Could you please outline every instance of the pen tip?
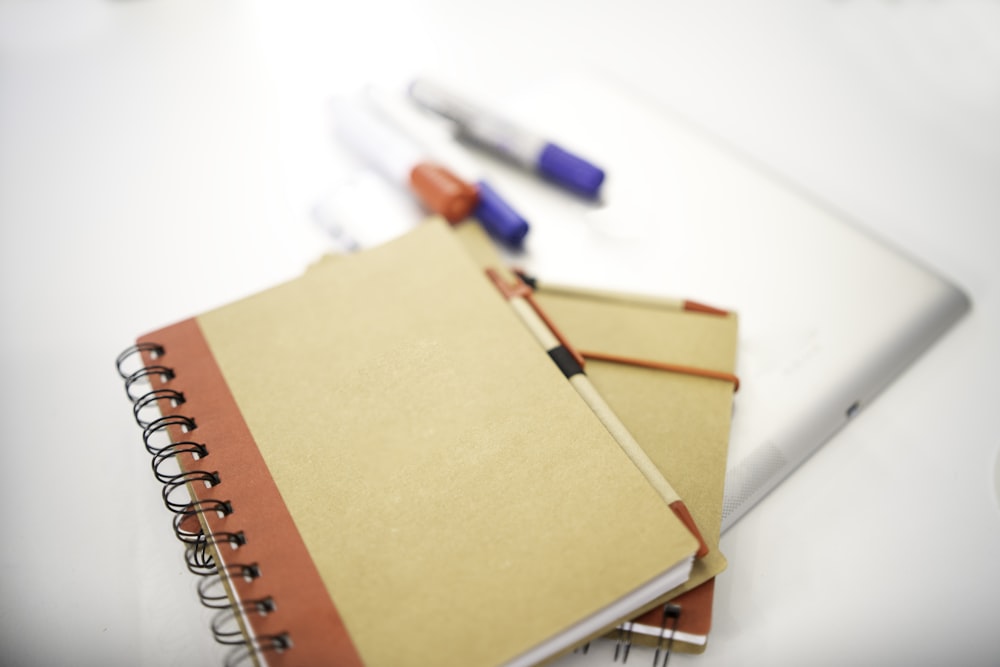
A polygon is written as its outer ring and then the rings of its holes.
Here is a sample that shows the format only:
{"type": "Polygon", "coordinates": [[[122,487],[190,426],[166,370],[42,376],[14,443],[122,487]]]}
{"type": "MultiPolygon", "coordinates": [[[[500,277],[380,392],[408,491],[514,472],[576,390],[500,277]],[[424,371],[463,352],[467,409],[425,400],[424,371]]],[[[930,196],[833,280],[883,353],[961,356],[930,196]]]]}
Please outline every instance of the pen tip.
{"type": "Polygon", "coordinates": [[[698,559],[702,558],[708,554],[709,548],[688,509],[682,500],[678,500],[670,504],[670,508],[679,519],[698,541],[698,549],[695,556],[698,559]]]}

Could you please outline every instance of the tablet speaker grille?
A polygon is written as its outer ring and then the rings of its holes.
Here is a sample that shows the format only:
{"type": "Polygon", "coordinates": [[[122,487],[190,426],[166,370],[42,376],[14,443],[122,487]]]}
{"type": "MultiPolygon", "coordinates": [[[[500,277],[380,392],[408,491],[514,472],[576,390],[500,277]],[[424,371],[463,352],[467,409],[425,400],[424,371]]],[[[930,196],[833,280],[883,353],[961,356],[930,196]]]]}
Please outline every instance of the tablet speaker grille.
{"type": "Polygon", "coordinates": [[[724,527],[737,518],[763,495],[760,491],[770,489],[783,473],[789,461],[778,448],[769,443],[760,447],[729,470],[727,474],[722,517],[724,527]]]}

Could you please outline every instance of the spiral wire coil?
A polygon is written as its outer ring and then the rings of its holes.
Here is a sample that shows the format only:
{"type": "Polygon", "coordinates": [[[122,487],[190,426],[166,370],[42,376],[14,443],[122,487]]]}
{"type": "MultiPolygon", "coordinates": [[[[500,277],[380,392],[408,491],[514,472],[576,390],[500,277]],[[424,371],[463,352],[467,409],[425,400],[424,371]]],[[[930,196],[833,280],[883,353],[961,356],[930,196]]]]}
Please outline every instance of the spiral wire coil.
{"type": "Polygon", "coordinates": [[[116,368],[124,383],[126,395],[132,404],[134,420],[142,430],[143,445],[150,455],[153,475],[162,486],[162,498],[165,506],[172,513],[174,533],[185,546],[184,558],[189,571],[198,576],[197,592],[202,605],[217,612],[211,623],[212,636],[219,643],[233,648],[225,663],[234,667],[268,651],[282,652],[292,647],[289,633],[283,633],[248,637],[239,621],[240,616],[252,613],[265,615],[276,610],[272,597],[237,601],[230,598],[225,581],[240,578],[249,581],[261,576],[257,563],[227,563],[221,569],[212,551],[217,545],[227,544],[236,549],[247,542],[244,532],[205,531],[201,517],[210,513],[220,517],[231,515],[234,510],[230,501],[214,498],[195,500],[187,489],[194,482],[213,489],[223,483],[219,472],[201,466],[210,453],[209,445],[185,438],[198,428],[194,417],[176,413],[162,414],[164,407],[175,409],[185,404],[185,394],[170,387],[153,389],[150,378],[158,377],[164,385],[176,379],[175,369],[155,362],[165,353],[163,346],[143,341],[127,348],[116,358],[116,368]],[[198,463],[197,469],[181,469],[178,458],[181,454],[198,463]],[[145,352],[154,362],[130,369],[145,352]],[[170,430],[184,434],[185,439],[171,440],[170,430]]]}

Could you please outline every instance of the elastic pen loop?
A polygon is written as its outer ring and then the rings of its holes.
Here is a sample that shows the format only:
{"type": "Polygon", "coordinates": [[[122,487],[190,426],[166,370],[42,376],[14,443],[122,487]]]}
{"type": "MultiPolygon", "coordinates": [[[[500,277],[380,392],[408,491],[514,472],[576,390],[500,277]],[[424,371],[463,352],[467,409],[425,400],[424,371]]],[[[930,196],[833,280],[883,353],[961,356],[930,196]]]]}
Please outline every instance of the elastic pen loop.
{"type": "Polygon", "coordinates": [[[514,281],[507,284],[494,268],[486,268],[485,272],[506,299],[521,298],[526,301],[558,341],[572,356],[581,369],[585,366],[585,356],[580,354],[567,340],[560,330],[533,298],[533,290],[521,277],[518,273],[514,273],[514,281]]]}
{"type": "Polygon", "coordinates": [[[732,383],[734,392],[738,391],[740,384],[739,378],[735,374],[696,367],[666,363],[657,361],[591,351],[582,351],[583,358],[592,360],[631,365],[665,371],[721,380],[732,383]]]}

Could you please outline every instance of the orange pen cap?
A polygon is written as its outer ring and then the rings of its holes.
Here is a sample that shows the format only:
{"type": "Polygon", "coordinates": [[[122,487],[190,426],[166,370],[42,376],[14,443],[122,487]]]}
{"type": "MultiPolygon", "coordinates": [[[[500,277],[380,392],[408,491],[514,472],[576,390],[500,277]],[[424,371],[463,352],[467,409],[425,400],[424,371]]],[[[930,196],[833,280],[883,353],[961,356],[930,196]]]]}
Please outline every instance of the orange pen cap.
{"type": "Polygon", "coordinates": [[[409,182],[419,198],[428,209],[443,216],[449,222],[454,224],[468,218],[478,201],[477,188],[461,179],[444,167],[432,163],[422,162],[412,169],[409,182]]]}

